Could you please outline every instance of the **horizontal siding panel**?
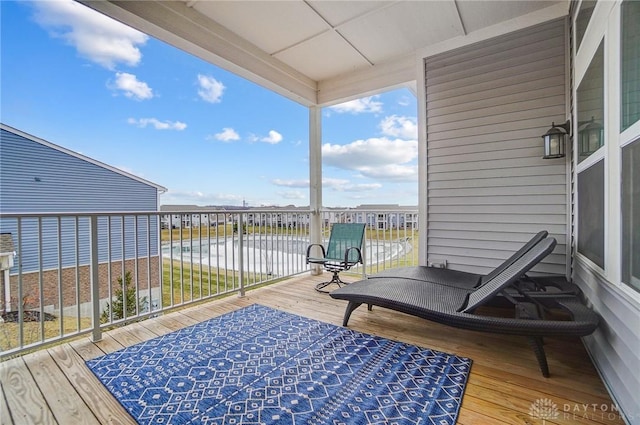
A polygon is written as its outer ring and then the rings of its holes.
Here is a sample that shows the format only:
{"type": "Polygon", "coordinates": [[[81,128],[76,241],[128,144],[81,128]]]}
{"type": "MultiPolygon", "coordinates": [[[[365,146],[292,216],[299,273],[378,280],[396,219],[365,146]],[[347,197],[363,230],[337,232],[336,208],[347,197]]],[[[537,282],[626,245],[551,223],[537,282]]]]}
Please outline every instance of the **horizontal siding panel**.
{"type": "Polygon", "coordinates": [[[467,196],[471,197],[484,196],[507,196],[511,195],[515,196],[532,195],[561,195],[566,193],[566,186],[562,185],[542,186],[539,185],[535,186],[513,187],[508,186],[489,188],[461,189],[428,189],[429,197],[462,197],[467,196]]]}
{"type": "Polygon", "coordinates": [[[548,129],[552,121],[562,122],[566,119],[565,36],[565,20],[558,20],[426,59],[427,179],[427,257],[445,258],[452,268],[471,271],[490,270],[508,257],[533,235],[543,229],[558,237],[558,244],[553,253],[534,269],[539,273],[564,274],[566,270],[567,194],[567,173],[566,160],[543,160],[542,134],[548,129]]]}
{"type": "Polygon", "coordinates": [[[495,113],[475,118],[469,118],[461,114],[458,121],[454,120],[439,124],[428,123],[429,133],[450,132],[453,130],[460,131],[467,131],[467,135],[475,134],[474,132],[485,127],[487,131],[502,131],[500,125],[512,122],[516,122],[543,117],[563,116],[565,109],[564,98],[559,98],[549,106],[538,106],[513,112],[495,113]]]}
{"type": "Polygon", "coordinates": [[[532,148],[532,144],[536,149],[543,147],[541,141],[535,140],[535,146],[532,142],[531,138],[525,139],[514,139],[509,140],[474,144],[470,145],[456,146],[450,147],[445,145],[440,148],[431,148],[427,151],[431,157],[459,155],[462,154],[487,153],[494,153],[494,155],[499,156],[502,151],[518,149],[528,149],[532,148]]]}
{"type": "MultiPolygon", "coordinates": [[[[462,223],[438,222],[429,223],[429,231],[434,230],[465,231],[474,232],[481,231],[511,233],[520,233],[535,234],[541,230],[541,226],[536,223],[476,223],[472,222],[462,223]]],[[[566,232],[566,224],[554,224],[552,225],[545,225],[545,229],[551,233],[562,233],[566,232]]]]}
{"type": "Polygon", "coordinates": [[[566,174],[566,168],[563,163],[558,165],[552,165],[541,167],[533,167],[503,168],[499,168],[476,170],[460,171],[434,172],[430,177],[430,183],[445,180],[465,180],[486,178],[507,177],[537,176],[562,175],[566,174]]]}
{"type": "MultiPolygon", "coordinates": [[[[0,178],[2,185],[0,192],[0,207],[3,213],[41,213],[131,211],[156,211],[158,202],[158,189],[133,178],[50,146],[3,129],[1,133],[0,178]]],[[[89,263],[89,221],[87,217],[72,218],[62,217],[41,219],[27,218],[22,220],[19,230],[17,220],[10,218],[0,220],[1,231],[12,233],[16,246],[19,231],[22,239],[18,252],[18,258],[24,273],[42,268],[46,270],[89,263]]],[[[123,224],[112,221],[111,240],[108,235],[107,219],[103,217],[98,219],[98,258],[100,262],[124,258],[132,259],[136,256],[158,255],[158,218],[138,217],[137,236],[134,232],[134,217],[124,218],[126,232],[124,242],[120,230],[123,224]]]]}
{"type": "MultiPolygon", "coordinates": [[[[592,301],[596,310],[602,315],[611,316],[606,322],[623,335],[631,336],[632,334],[636,335],[638,330],[636,324],[640,322],[640,312],[637,306],[629,302],[624,295],[620,294],[618,289],[612,283],[601,277],[592,273],[581,258],[577,258],[575,266],[574,279],[584,292],[588,299],[592,301]]],[[[626,337],[617,348],[626,349],[634,348],[633,345],[624,347],[625,341],[630,341],[626,337]]],[[[640,365],[640,351],[633,350],[634,355],[640,365]]],[[[640,334],[636,336],[640,339],[640,334]]]]}
{"type": "Polygon", "coordinates": [[[440,105],[436,106],[433,101],[431,104],[432,108],[427,116],[428,122],[433,122],[433,119],[440,116],[470,111],[477,112],[482,110],[482,108],[491,107],[494,105],[507,105],[516,104],[525,101],[531,101],[564,94],[564,78],[554,76],[553,78],[549,78],[532,82],[526,85],[509,86],[494,90],[473,93],[473,95],[457,96],[453,98],[449,98],[439,101],[440,105]]]}
{"type": "MultiPolygon", "coordinates": [[[[558,73],[545,72],[545,70],[553,70],[564,65],[564,52],[560,49],[554,49],[553,54],[547,53],[542,57],[536,54],[537,60],[533,60],[533,57],[527,57],[523,60],[512,58],[501,66],[497,64],[488,64],[481,73],[479,69],[466,69],[462,71],[465,75],[456,81],[449,76],[447,80],[443,80],[436,84],[429,84],[426,92],[427,97],[432,96],[437,100],[453,96],[507,86],[523,85],[541,78],[547,78],[558,73]]],[[[525,88],[517,88],[516,92],[521,91],[525,88]]]]}
{"type": "Polygon", "coordinates": [[[567,216],[546,214],[505,214],[496,213],[492,214],[484,213],[478,213],[473,215],[465,213],[456,212],[452,212],[444,214],[433,213],[429,214],[429,221],[434,223],[438,222],[451,223],[463,223],[512,224],[526,223],[539,224],[543,227],[548,224],[564,224],[567,216]]]}
{"type": "Polygon", "coordinates": [[[563,46],[564,30],[556,28],[544,34],[534,35],[524,38],[516,37],[505,42],[501,42],[496,39],[492,40],[492,46],[488,46],[487,43],[476,43],[477,50],[457,49],[456,56],[448,58],[446,65],[436,59],[427,71],[426,77],[432,81],[434,85],[440,84],[442,80],[448,78],[463,79],[469,76],[468,70],[476,69],[476,74],[486,74],[486,68],[493,65],[495,69],[501,69],[514,58],[524,56],[523,63],[533,62],[532,57],[539,60],[554,54],[558,46],[563,46]]]}
{"type": "MultiPolygon", "coordinates": [[[[531,239],[533,235],[542,230],[550,230],[545,228],[539,228],[532,233],[524,231],[507,234],[498,232],[482,231],[455,231],[433,229],[429,233],[428,241],[430,245],[433,240],[437,246],[437,240],[448,240],[455,244],[454,246],[464,246],[468,243],[477,243],[492,244],[498,241],[500,249],[514,251],[531,239]],[[517,245],[516,249],[512,248],[517,245]]],[[[558,245],[566,245],[566,236],[564,232],[558,233],[549,232],[549,235],[556,239],[558,245]]]]}
{"type": "MultiPolygon", "coordinates": [[[[564,61],[564,51],[562,46],[561,39],[557,39],[561,42],[559,46],[555,46],[545,50],[531,50],[526,55],[518,54],[515,55],[505,52],[502,58],[496,61],[491,61],[490,57],[483,58],[474,65],[466,65],[462,62],[457,66],[458,71],[449,73],[432,79],[430,84],[431,92],[436,92],[453,89],[459,81],[459,87],[473,87],[474,85],[484,83],[492,80],[491,76],[496,75],[493,79],[518,73],[515,69],[521,70],[525,67],[528,72],[544,69],[544,67],[551,67],[564,61]]],[[[427,78],[432,78],[429,72],[427,72],[427,78]]]]}
{"type": "MultiPolygon", "coordinates": [[[[497,266],[502,261],[511,256],[515,250],[499,251],[501,250],[491,249],[490,247],[473,249],[469,248],[451,247],[434,245],[434,250],[429,252],[440,258],[450,258],[460,260],[462,257],[472,259],[491,260],[495,260],[493,267],[497,266]]],[[[545,262],[549,266],[564,265],[564,251],[554,251],[547,257],[545,262]]],[[[557,245],[556,249],[564,249],[564,247],[558,247],[557,245]]],[[[472,264],[477,264],[479,263],[472,262],[472,264]]]]}
{"type": "Polygon", "coordinates": [[[469,127],[458,129],[452,129],[448,131],[435,131],[431,132],[431,127],[427,125],[427,129],[433,140],[454,139],[462,137],[471,137],[479,135],[487,135],[504,132],[509,133],[525,129],[533,128],[537,129],[539,138],[550,126],[550,121],[562,122],[564,115],[556,112],[551,114],[543,115],[537,117],[525,118],[519,121],[497,122],[490,124],[473,127],[469,127]]]}
{"type": "Polygon", "coordinates": [[[527,203],[541,205],[551,205],[566,201],[566,195],[549,195],[545,194],[541,195],[508,195],[495,196],[490,198],[481,196],[459,197],[450,197],[452,196],[429,199],[429,205],[506,205],[527,203]]]}
{"type": "MultiPolygon", "coordinates": [[[[471,249],[484,250],[491,253],[499,253],[495,258],[505,259],[522,247],[526,241],[519,242],[509,241],[474,240],[466,239],[465,240],[438,238],[429,238],[429,242],[432,246],[471,249]]],[[[559,243],[554,250],[563,254],[563,245],[559,243]]]]}
{"type": "Polygon", "coordinates": [[[515,111],[526,111],[557,106],[560,98],[559,94],[563,92],[564,88],[562,85],[559,90],[546,96],[541,96],[525,99],[521,99],[513,101],[507,101],[502,98],[494,98],[481,103],[472,109],[442,113],[436,116],[428,117],[428,122],[430,126],[459,121],[459,120],[473,123],[473,119],[485,118],[499,115],[507,120],[511,120],[508,115],[515,111]]]}
{"type": "MultiPolygon", "coordinates": [[[[486,274],[502,263],[505,259],[493,259],[473,257],[457,256],[451,256],[446,254],[434,253],[429,258],[446,259],[448,264],[448,268],[474,273],[482,274],[486,274]]],[[[555,275],[559,274],[564,275],[564,266],[550,263],[540,263],[529,272],[530,275],[555,275]]]]}
{"type": "Polygon", "coordinates": [[[592,302],[594,310],[598,312],[606,326],[601,326],[591,335],[583,338],[590,354],[594,359],[601,374],[606,377],[606,382],[608,386],[615,389],[616,400],[623,408],[627,414],[633,414],[638,405],[638,397],[640,386],[640,375],[636,371],[640,361],[640,334],[637,327],[640,322],[640,309],[612,283],[596,275],[578,258],[575,263],[574,276],[574,281],[582,290],[587,298],[592,302]]]}
{"type": "MultiPolygon", "coordinates": [[[[79,265],[87,265],[90,261],[89,219],[85,217],[80,217],[77,222],[74,218],[64,217],[59,220],[47,217],[41,220],[33,218],[22,219],[19,227],[16,219],[2,219],[2,232],[7,232],[12,234],[17,254],[16,271],[19,263],[23,268],[24,273],[42,268],[46,270],[79,265]],[[17,241],[19,233],[21,240],[17,241]]],[[[135,228],[133,218],[129,216],[125,221],[125,239],[123,244],[121,226],[111,226],[111,233],[109,238],[107,219],[103,217],[98,219],[98,260],[103,263],[109,260],[121,260],[124,252],[125,259],[131,259],[136,258],[136,254],[141,257],[158,255],[158,225],[148,228],[148,218],[138,216],[137,239],[134,232],[135,228]]]]}
{"type": "Polygon", "coordinates": [[[0,203],[4,212],[67,212],[90,211],[137,211],[157,209],[157,188],[143,183],[113,171],[12,133],[2,130],[2,149],[0,175],[2,182],[2,190],[0,194],[0,203]]]}
{"type": "Polygon", "coordinates": [[[480,42],[454,50],[445,52],[430,59],[430,68],[433,72],[440,70],[449,71],[448,66],[457,65],[462,61],[469,60],[475,58],[481,58],[493,53],[497,50],[500,51],[508,50],[520,47],[529,43],[533,43],[555,37],[564,33],[563,26],[557,21],[553,21],[543,23],[529,29],[525,32],[516,32],[493,38],[491,43],[480,42]]]}
{"type": "Polygon", "coordinates": [[[441,189],[483,188],[511,186],[509,187],[528,186],[539,186],[541,181],[545,185],[565,185],[565,175],[549,175],[545,176],[510,177],[494,178],[482,178],[462,180],[437,181],[429,182],[428,190],[441,189]]]}
{"type": "MultiPolygon", "coordinates": [[[[501,160],[487,160],[479,162],[469,162],[456,164],[455,168],[450,166],[453,163],[446,161],[441,161],[440,164],[434,163],[429,163],[429,172],[433,173],[452,172],[452,170],[465,171],[491,170],[497,168],[512,169],[522,167],[530,167],[540,163],[541,155],[539,156],[533,156],[526,158],[510,158],[509,161],[501,160]]],[[[555,161],[556,162],[560,162],[563,160],[555,161]]],[[[549,160],[549,162],[555,162],[550,160],[549,160]]]]}
{"type": "Polygon", "coordinates": [[[444,101],[449,102],[458,97],[471,96],[486,97],[485,92],[501,89],[508,90],[515,92],[521,92],[526,91],[526,85],[530,84],[539,80],[553,79],[557,79],[559,74],[564,71],[564,60],[558,59],[545,64],[546,67],[541,66],[534,69],[530,65],[525,65],[514,67],[518,72],[503,78],[490,79],[481,82],[476,80],[471,84],[458,86],[451,84],[447,86],[435,87],[427,87],[427,97],[429,101],[444,101]]]}
{"type": "Polygon", "coordinates": [[[440,156],[433,157],[428,159],[428,166],[444,164],[479,162],[485,161],[495,163],[499,166],[505,166],[508,168],[513,168],[513,165],[508,162],[513,159],[523,159],[530,158],[540,160],[542,156],[543,147],[535,147],[519,149],[513,149],[500,151],[482,152],[467,154],[440,156]]]}
{"type": "Polygon", "coordinates": [[[487,143],[504,142],[510,142],[523,139],[536,140],[540,139],[539,143],[542,147],[540,127],[528,127],[506,132],[490,132],[486,134],[478,134],[465,137],[457,137],[454,139],[439,139],[435,138],[429,141],[428,147],[428,151],[432,152],[436,149],[455,147],[463,147],[467,146],[471,149],[482,149],[482,145],[487,143]]]}
{"type": "Polygon", "coordinates": [[[436,205],[430,204],[427,209],[428,214],[448,214],[455,212],[474,215],[478,214],[512,214],[516,215],[527,214],[562,215],[564,221],[566,218],[566,206],[554,204],[530,204],[508,205],[496,205],[492,204],[486,205],[466,205],[462,208],[450,205],[436,205]]]}

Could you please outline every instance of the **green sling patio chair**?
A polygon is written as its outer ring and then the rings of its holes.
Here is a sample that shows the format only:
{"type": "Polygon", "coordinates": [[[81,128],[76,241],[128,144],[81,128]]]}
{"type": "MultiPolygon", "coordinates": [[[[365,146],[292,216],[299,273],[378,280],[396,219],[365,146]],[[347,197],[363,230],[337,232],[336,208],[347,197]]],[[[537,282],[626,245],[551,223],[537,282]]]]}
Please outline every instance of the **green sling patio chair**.
{"type": "Polygon", "coordinates": [[[339,277],[339,273],[349,269],[359,263],[363,265],[362,247],[365,228],[365,224],[361,223],[336,223],[332,225],[330,237],[326,248],[321,244],[312,244],[308,246],[306,253],[306,263],[323,265],[324,269],[332,273],[332,279],[326,282],[322,282],[316,285],[316,291],[328,293],[329,291],[323,289],[334,283],[339,287],[345,284],[339,277]],[[321,256],[313,256],[312,252],[316,254],[320,252],[321,256]]]}

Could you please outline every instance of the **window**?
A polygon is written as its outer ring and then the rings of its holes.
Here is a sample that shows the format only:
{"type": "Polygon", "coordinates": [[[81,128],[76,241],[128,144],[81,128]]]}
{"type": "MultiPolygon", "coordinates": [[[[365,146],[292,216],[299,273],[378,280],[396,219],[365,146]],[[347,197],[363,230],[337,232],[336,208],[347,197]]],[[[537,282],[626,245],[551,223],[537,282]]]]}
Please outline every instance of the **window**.
{"type": "Polygon", "coordinates": [[[604,199],[604,160],[601,160],[594,165],[579,173],[578,178],[578,251],[604,270],[604,208],[605,204],[604,199]]]}
{"type": "Polygon", "coordinates": [[[639,138],[622,149],[622,226],[622,281],[636,290],[640,292],[640,140],[639,138]]]}
{"type": "Polygon", "coordinates": [[[622,3],[621,10],[621,92],[621,131],[625,130],[640,119],[640,2],[627,0],[622,3]]]}
{"type": "Polygon", "coordinates": [[[592,59],[587,70],[578,87],[577,94],[578,130],[577,138],[578,148],[578,162],[581,162],[597,151],[604,144],[604,41],[602,41],[592,59]],[[599,134],[599,137],[584,137],[587,135],[592,135],[599,134]],[[592,131],[595,125],[600,130],[596,132],[592,131]]]}
{"type": "Polygon", "coordinates": [[[604,149],[599,149],[604,143],[604,40],[602,40],[591,60],[577,90],[576,99],[578,123],[577,146],[579,163],[591,157],[587,163],[578,166],[577,188],[578,194],[578,251],[602,269],[605,269],[605,184],[604,149]],[[592,137],[583,137],[588,134],[593,134],[594,125],[598,128],[595,144],[592,137]]]}
{"type": "Polygon", "coordinates": [[[596,2],[595,0],[585,0],[581,3],[576,20],[576,32],[577,44],[578,48],[579,48],[585,33],[594,9],[596,2]]]}

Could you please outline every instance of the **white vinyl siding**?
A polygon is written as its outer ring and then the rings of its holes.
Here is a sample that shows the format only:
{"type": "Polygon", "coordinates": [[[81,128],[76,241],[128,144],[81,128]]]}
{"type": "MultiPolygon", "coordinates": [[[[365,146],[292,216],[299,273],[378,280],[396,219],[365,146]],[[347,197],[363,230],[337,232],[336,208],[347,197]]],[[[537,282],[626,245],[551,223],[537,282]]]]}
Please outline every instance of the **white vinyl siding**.
{"type": "Polygon", "coordinates": [[[427,148],[427,254],[429,258],[445,259],[451,268],[475,272],[486,273],[515,251],[534,234],[544,229],[558,240],[558,247],[534,271],[542,273],[563,274],[567,272],[566,248],[568,229],[567,158],[543,160],[542,135],[550,128],[552,121],[563,124],[567,117],[567,95],[566,60],[567,46],[566,21],[561,19],[425,59],[426,82],[427,148]]]}

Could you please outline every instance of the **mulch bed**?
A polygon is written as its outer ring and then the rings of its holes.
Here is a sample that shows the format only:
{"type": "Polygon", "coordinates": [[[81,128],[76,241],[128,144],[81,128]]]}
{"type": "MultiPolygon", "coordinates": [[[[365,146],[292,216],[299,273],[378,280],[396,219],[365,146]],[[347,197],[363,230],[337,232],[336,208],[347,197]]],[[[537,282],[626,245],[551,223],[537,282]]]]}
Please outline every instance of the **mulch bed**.
{"type": "MultiPolygon", "coordinates": [[[[40,311],[29,311],[23,311],[23,322],[40,322],[40,311]]],[[[4,322],[18,323],[18,311],[9,312],[3,313],[0,316],[4,322]]],[[[44,313],[44,321],[52,321],[56,319],[56,316],[48,313],[44,313]]]]}

